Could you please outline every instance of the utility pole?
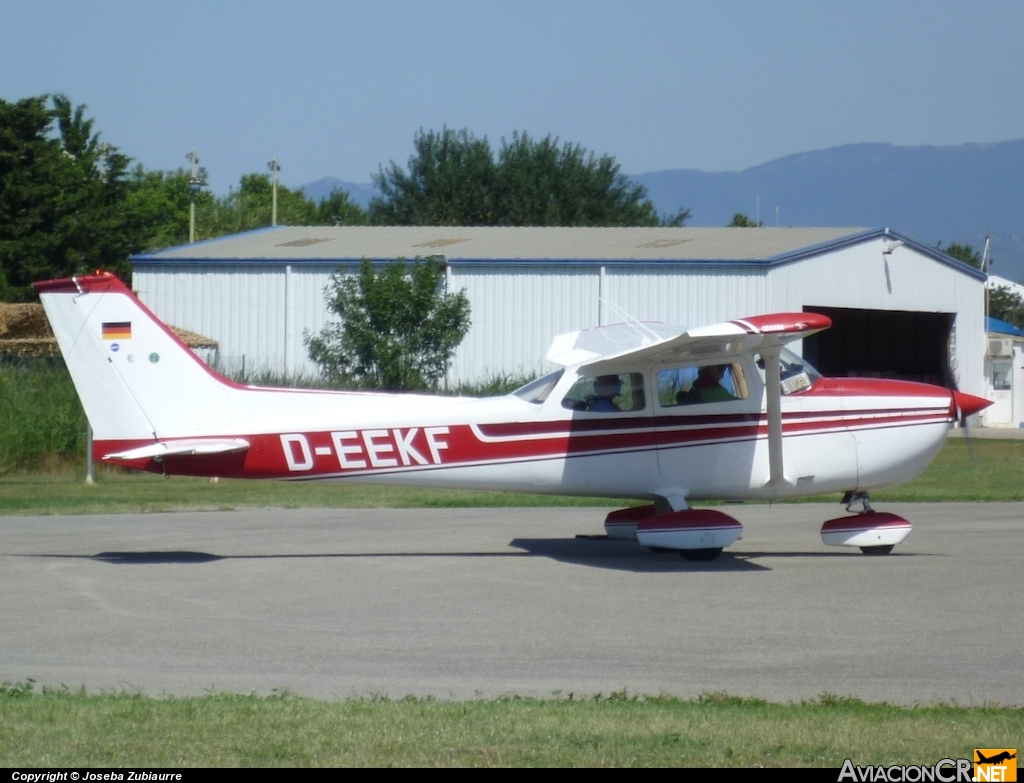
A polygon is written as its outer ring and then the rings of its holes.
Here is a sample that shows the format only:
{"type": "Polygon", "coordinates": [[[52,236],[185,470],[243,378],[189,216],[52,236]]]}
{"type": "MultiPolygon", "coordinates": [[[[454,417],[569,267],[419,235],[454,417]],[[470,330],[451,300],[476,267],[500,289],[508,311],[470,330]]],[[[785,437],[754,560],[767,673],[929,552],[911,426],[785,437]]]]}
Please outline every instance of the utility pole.
{"type": "Polygon", "coordinates": [[[988,280],[989,269],[991,261],[990,256],[990,235],[986,235],[986,238],[981,261],[981,266],[980,270],[986,277],[984,285],[984,305],[983,309],[984,327],[983,331],[987,333],[988,328],[989,308],[989,298],[990,288],[988,280]]]}
{"type": "Polygon", "coordinates": [[[272,226],[276,226],[277,222],[277,188],[278,174],[280,167],[276,158],[267,163],[268,168],[272,173],[272,226]]]}
{"type": "Polygon", "coordinates": [[[195,204],[197,196],[206,182],[207,173],[205,168],[201,167],[197,169],[199,158],[193,148],[185,157],[191,162],[191,170],[189,183],[190,203],[190,213],[189,244],[194,243],[195,239],[195,204]]]}

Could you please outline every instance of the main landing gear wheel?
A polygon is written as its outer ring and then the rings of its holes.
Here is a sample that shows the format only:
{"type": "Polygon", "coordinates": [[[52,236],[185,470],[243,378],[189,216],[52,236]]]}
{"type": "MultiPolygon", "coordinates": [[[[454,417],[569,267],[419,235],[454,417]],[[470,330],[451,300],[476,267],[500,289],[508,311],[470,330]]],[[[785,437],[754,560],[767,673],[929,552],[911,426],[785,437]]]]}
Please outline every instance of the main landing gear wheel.
{"type": "Polygon", "coordinates": [[[894,545],[882,545],[878,546],[864,546],[860,547],[863,554],[872,556],[886,555],[893,551],[894,545]]]}
{"type": "Polygon", "coordinates": [[[711,561],[718,557],[722,552],[724,548],[705,548],[703,549],[687,549],[679,550],[682,557],[689,561],[693,561],[704,562],[711,561]]]}

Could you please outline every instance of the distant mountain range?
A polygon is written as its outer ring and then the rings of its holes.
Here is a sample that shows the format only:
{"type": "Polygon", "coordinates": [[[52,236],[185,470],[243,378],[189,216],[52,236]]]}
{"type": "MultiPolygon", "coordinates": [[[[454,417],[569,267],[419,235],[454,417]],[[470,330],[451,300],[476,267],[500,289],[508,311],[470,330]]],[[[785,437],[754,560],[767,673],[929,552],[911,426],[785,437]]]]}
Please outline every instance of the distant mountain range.
{"type": "MultiPolygon", "coordinates": [[[[631,177],[648,188],[648,195],[661,213],[673,213],[683,206],[691,210],[690,226],[722,226],[730,222],[734,213],[741,212],[755,220],[759,201],[761,222],[766,226],[775,226],[777,206],[779,226],[887,226],[930,245],[955,242],[971,244],[980,251],[988,233],[992,239],[993,272],[1005,278],[1024,281],[1024,139],[990,144],[902,147],[879,143],[847,145],[784,157],[740,172],[706,172],[688,169],[649,172],[631,177]]],[[[349,190],[354,200],[365,206],[375,192],[373,185],[350,183],[329,177],[303,187],[307,196],[318,200],[336,186],[349,190]]]]}

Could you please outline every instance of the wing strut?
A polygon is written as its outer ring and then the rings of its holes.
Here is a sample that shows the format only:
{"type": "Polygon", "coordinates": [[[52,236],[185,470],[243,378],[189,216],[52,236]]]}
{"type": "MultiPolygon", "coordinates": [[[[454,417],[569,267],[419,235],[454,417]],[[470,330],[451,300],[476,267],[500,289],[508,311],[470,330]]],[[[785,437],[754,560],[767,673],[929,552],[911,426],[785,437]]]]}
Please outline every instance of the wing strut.
{"type": "Polygon", "coordinates": [[[780,363],[781,347],[774,347],[760,351],[761,356],[765,364],[765,371],[770,477],[767,486],[782,487],[792,483],[785,478],[781,406],[781,374],[780,363]]]}

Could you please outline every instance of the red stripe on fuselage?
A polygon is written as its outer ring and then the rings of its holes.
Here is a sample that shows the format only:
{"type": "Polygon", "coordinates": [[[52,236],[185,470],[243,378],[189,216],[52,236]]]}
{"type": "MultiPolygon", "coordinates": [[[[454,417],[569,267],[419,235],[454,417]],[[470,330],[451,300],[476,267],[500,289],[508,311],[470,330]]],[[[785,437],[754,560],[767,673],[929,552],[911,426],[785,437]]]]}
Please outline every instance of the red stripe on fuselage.
{"type": "MultiPolygon", "coordinates": [[[[264,478],[307,478],[401,472],[483,464],[566,458],[657,449],[697,447],[721,443],[768,438],[766,417],[753,414],[709,417],[646,417],[605,422],[577,421],[477,425],[475,429],[497,439],[490,441],[478,438],[473,426],[465,424],[442,427],[412,427],[241,435],[251,446],[244,453],[195,456],[167,456],[160,463],[150,459],[127,462],[111,459],[114,464],[169,474],[264,478]]],[[[908,426],[949,421],[945,408],[903,409],[812,412],[794,412],[784,417],[783,434],[796,437],[853,430],[908,426]]],[[[146,441],[97,441],[94,445],[95,458],[145,445],[146,441]]]]}

